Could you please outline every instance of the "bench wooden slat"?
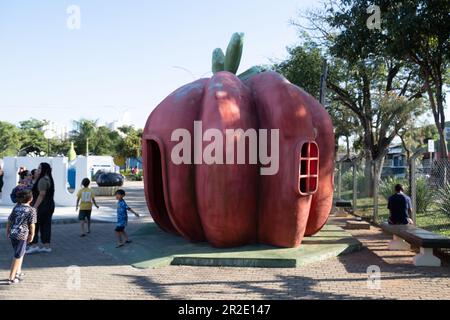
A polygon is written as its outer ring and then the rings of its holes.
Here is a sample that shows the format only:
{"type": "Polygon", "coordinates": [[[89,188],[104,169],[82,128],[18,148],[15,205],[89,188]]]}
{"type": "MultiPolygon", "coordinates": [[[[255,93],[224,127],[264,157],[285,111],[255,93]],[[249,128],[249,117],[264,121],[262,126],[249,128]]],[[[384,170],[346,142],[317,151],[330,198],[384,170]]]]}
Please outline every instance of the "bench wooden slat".
{"type": "Polygon", "coordinates": [[[450,248],[450,238],[440,235],[434,233],[417,227],[413,225],[390,225],[387,223],[382,223],[381,226],[382,229],[388,232],[396,235],[400,237],[409,243],[420,247],[427,248],[450,248]]]}

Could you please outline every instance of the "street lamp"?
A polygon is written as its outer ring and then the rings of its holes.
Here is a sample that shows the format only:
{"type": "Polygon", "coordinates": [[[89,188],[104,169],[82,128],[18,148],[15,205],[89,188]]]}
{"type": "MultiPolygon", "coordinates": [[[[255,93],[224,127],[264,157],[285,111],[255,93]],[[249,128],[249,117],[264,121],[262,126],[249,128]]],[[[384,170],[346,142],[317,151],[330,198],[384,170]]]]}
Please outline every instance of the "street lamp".
{"type": "Polygon", "coordinates": [[[44,136],[47,140],[47,155],[49,158],[50,154],[50,140],[54,138],[56,135],[54,131],[49,129],[48,129],[44,131],[44,136]]]}

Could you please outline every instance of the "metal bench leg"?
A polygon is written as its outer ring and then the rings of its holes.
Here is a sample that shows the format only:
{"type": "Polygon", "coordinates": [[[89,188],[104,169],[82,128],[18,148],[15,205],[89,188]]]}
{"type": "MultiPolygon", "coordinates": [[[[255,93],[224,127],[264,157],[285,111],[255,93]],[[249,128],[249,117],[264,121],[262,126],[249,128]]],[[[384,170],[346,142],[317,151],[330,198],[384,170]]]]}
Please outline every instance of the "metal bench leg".
{"type": "Polygon", "coordinates": [[[420,254],[416,255],[413,259],[415,267],[416,266],[421,266],[440,267],[441,265],[441,260],[435,256],[434,256],[432,248],[420,248],[420,254]]]}
{"type": "Polygon", "coordinates": [[[411,246],[405,241],[401,238],[395,235],[393,235],[393,240],[390,241],[388,246],[389,250],[394,251],[409,251],[411,250],[411,246]]]}

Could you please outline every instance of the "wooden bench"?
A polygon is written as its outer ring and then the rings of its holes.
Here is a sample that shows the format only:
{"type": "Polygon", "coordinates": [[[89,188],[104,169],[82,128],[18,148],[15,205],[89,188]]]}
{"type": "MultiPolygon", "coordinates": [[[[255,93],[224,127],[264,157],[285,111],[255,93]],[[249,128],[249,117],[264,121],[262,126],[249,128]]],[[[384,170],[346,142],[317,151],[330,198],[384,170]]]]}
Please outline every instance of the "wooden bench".
{"type": "Polygon", "coordinates": [[[399,250],[404,251],[411,250],[411,245],[420,248],[420,253],[413,258],[414,265],[419,266],[433,266],[440,267],[441,263],[440,259],[433,254],[433,249],[438,248],[450,248],[450,238],[445,237],[417,227],[413,225],[391,225],[385,222],[381,224],[381,229],[387,232],[393,234],[393,240],[390,241],[389,246],[389,250],[399,250]]]}
{"type": "Polygon", "coordinates": [[[343,200],[336,200],[335,202],[335,206],[338,210],[335,216],[338,217],[347,217],[348,211],[351,210],[352,206],[352,205],[351,201],[343,200]]]}

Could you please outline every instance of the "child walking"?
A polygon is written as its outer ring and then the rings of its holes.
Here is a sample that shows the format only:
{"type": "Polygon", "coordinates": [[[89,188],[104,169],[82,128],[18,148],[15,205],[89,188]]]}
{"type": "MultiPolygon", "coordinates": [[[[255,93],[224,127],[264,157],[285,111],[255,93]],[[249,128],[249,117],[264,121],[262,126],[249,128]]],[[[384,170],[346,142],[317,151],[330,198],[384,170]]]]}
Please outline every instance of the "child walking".
{"type": "Polygon", "coordinates": [[[83,188],[78,191],[77,197],[76,210],[80,209],[79,212],[79,219],[81,222],[81,233],[80,237],[86,237],[85,226],[87,222],[87,233],[90,234],[91,230],[90,225],[91,227],[91,219],[92,205],[94,204],[98,210],[99,207],[95,200],[95,195],[93,190],[89,188],[90,182],[89,178],[82,179],[82,186],[83,188]]]}
{"type": "Polygon", "coordinates": [[[22,281],[24,274],[22,271],[23,258],[25,254],[27,244],[32,242],[35,234],[35,225],[37,221],[37,210],[30,206],[30,204],[33,198],[31,190],[22,190],[17,193],[17,204],[13,209],[8,219],[6,228],[7,232],[7,236],[10,240],[14,251],[14,257],[11,266],[10,274],[8,280],[8,284],[12,285],[22,281]]]}
{"type": "Polygon", "coordinates": [[[115,230],[118,242],[117,248],[123,247],[124,245],[133,242],[129,239],[125,230],[128,220],[128,211],[132,212],[137,217],[139,217],[139,214],[129,207],[125,201],[124,198],[126,194],[124,190],[118,189],[115,194],[117,201],[118,199],[117,208],[117,224],[115,230]]]}

